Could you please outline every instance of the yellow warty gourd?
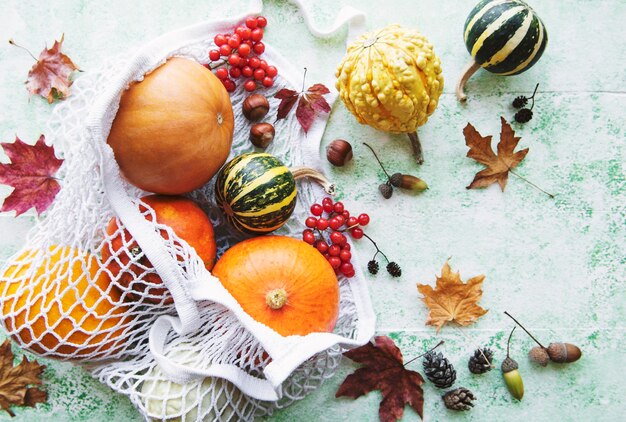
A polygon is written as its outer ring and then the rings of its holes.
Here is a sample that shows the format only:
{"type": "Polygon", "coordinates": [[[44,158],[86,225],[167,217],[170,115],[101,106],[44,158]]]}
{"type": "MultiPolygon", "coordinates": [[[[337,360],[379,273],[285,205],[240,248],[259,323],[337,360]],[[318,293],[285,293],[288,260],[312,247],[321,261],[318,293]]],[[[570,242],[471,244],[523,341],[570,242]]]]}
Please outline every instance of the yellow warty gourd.
{"type": "Polygon", "coordinates": [[[347,54],[336,70],[336,86],[342,100],[359,122],[389,133],[407,133],[411,139],[418,163],[423,162],[419,140],[416,132],[417,128],[425,123],[436,108],[444,85],[440,60],[434,53],[432,44],[417,30],[405,28],[398,25],[391,25],[379,30],[364,34],[348,47],[347,54]]]}

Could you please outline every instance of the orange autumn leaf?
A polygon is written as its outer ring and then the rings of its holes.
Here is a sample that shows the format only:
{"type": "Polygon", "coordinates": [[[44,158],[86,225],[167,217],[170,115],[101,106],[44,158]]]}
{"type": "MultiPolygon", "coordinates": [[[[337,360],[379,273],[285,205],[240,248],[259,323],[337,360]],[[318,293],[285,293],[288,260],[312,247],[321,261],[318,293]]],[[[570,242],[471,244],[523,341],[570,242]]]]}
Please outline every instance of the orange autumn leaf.
{"type": "Polygon", "coordinates": [[[492,136],[483,137],[469,122],[463,131],[467,145],[470,149],[467,154],[467,157],[471,158],[488,167],[476,174],[474,179],[466,189],[483,188],[497,182],[500,186],[501,190],[504,191],[508,179],[508,175],[525,157],[529,150],[529,148],[514,152],[521,138],[515,136],[515,133],[505,119],[501,116],[501,129],[500,140],[497,146],[497,154],[492,150],[491,143],[492,136]]]}
{"type": "Polygon", "coordinates": [[[441,276],[436,278],[436,285],[434,289],[429,285],[417,284],[418,291],[424,296],[422,299],[429,309],[426,325],[434,325],[438,331],[447,323],[453,321],[463,326],[469,326],[488,311],[476,304],[482,296],[481,286],[486,276],[481,275],[472,278],[463,284],[459,272],[453,273],[447,261],[442,268],[441,276]]]}

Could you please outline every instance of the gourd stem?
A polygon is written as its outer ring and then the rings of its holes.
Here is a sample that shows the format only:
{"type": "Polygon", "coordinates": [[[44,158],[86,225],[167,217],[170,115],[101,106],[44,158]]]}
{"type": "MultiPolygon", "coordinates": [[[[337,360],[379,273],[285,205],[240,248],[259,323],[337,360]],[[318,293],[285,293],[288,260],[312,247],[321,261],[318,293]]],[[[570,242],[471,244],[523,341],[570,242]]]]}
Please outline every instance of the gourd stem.
{"type": "Polygon", "coordinates": [[[417,164],[421,165],[424,161],[423,156],[420,140],[417,131],[410,133],[408,133],[409,140],[410,139],[413,150],[414,156],[416,160],[417,164]]]}
{"type": "Polygon", "coordinates": [[[306,177],[315,181],[322,186],[325,192],[330,195],[334,195],[336,192],[336,185],[332,183],[320,172],[314,169],[307,167],[295,167],[290,169],[291,172],[295,180],[298,180],[306,177]]]}
{"type": "Polygon", "coordinates": [[[467,97],[464,91],[464,87],[467,82],[476,71],[481,67],[479,63],[473,60],[464,68],[461,78],[458,83],[455,90],[457,98],[462,103],[466,102],[467,97]]]}
{"type": "Polygon", "coordinates": [[[525,331],[538,345],[544,349],[546,349],[528,330],[511,315],[506,311],[505,310],[504,314],[511,318],[511,319],[525,331]]]}
{"type": "Polygon", "coordinates": [[[274,289],[269,291],[266,295],[266,303],[271,309],[276,310],[281,309],[287,302],[287,292],[282,287],[278,289],[274,289]]]}

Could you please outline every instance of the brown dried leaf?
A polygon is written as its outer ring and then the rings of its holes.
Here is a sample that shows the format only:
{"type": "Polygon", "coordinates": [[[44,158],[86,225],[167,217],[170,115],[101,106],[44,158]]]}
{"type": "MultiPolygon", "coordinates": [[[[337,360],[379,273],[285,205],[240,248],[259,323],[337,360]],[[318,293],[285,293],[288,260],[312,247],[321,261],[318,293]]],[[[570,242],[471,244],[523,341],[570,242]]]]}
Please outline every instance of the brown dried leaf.
{"type": "Polygon", "coordinates": [[[37,364],[37,361],[30,361],[24,355],[22,362],[16,366],[13,366],[14,355],[12,353],[10,341],[7,339],[0,347],[0,406],[12,416],[15,416],[9,406],[11,405],[26,406],[33,406],[37,403],[45,402],[47,398],[47,393],[36,387],[27,387],[30,385],[41,385],[42,382],[40,377],[46,366],[37,364]]]}
{"type": "Polygon", "coordinates": [[[61,52],[61,47],[64,39],[63,35],[60,41],[55,41],[53,47],[49,49],[45,48],[40,54],[39,58],[28,73],[28,78],[26,82],[26,86],[31,95],[37,94],[47,99],[50,104],[57,98],[64,99],[69,95],[69,88],[72,83],[70,76],[74,70],[79,70],[69,57],[61,52]]]}
{"type": "Polygon", "coordinates": [[[480,134],[469,122],[463,131],[466,140],[466,144],[470,149],[467,154],[467,157],[471,158],[487,166],[487,168],[477,173],[474,179],[466,189],[483,188],[497,182],[500,186],[503,192],[507,182],[509,172],[519,164],[525,157],[529,150],[529,148],[514,152],[521,137],[515,137],[515,133],[505,119],[501,116],[501,123],[502,127],[496,155],[491,146],[491,136],[483,137],[480,134]]]}
{"type": "Polygon", "coordinates": [[[298,92],[286,88],[282,89],[275,94],[275,97],[281,100],[278,107],[277,120],[285,118],[293,108],[297,101],[296,114],[296,118],[306,134],[309,130],[318,114],[327,113],[331,112],[331,107],[323,96],[330,92],[326,86],[318,83],[311,86],[306,91],[298,92]]]}
{"type": "Polygon", "coordinates": [[[423,391],[421,387],[424,381],[419,372],[408,370],[404,367],[402,354],[391,338],[384,336],[379,336],[374,338],[375,344],[370,343],[344,353],[345,356],[356,362],[364,365],[352,374],[348,375],[337,391],[336,397],[344,396],[353,398],[357,398],[374,390],[380,390],[383,397],[379,407],[379,417],[381,422],[394,422],[402,418],[405,405],[409,404],[423,419],[423,391]]]}
{"type": "Polygon", "coordinates": [[[417,289],[425,297],[421,298],[430,310],[426,325],[434,325],[438,332],[447,322],[454,321],[463,326],[469,325],[488,312],[477,304],[482,296],[481,286],[486,276],[482,275],[471,278],[465,284],[461,280],[459,272],[453,274],[447,260],[442,269],[441,277],[437,277],[435,290],[429,285],[417,284],[417,289]]]}

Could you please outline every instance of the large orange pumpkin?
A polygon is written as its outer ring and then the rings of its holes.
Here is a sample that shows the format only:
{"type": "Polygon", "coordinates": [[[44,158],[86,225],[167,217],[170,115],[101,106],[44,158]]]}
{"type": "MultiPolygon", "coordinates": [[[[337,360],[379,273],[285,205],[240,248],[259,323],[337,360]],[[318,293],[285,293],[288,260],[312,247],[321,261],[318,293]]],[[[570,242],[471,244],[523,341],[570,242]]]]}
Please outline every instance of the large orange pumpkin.
{"type": "Polygon", "coordinates": [[[119,109],[112,126],[107,142],[112,148],[123,175],[131,183],[147,191],[164,194],[179,194],[191,191],[203,185],[213,177],[228,157],[231,148],[234,124],[233,113],[229,95],[222,84],[212,72],[195,61],[182,58],[172,58],[163,65],[145,76],[144,80],[133,84],[122,95],[119,109]]]}
{"type": "Polygon", "coordinates": [[[4,325],[24,347],[36,353],[45,354],[50,357],[71,359],[104,357],[116,352],[125,344],[125,329],[132,319],[127,315],[128,307],[121,299],[120,291],[112,285],[106,271],[100,271],[100,264],[94,255],[65,246],[53,246],[46,250],[27,250],[9,266],[0,278],[0,293],[2,297],[2,316],[4,325]],[[31,266],[40,259],[35,269],[31,266]]]}
{"type": "MultiPolygon", "coordinates": [[[[154,303],[160,303],[166,295],[164,303],[172,303],[173,299],[168,293],[160,277],[153,269],[152,265],[132,236],[127,230],[120,231],[117,218],[112,218],[107,226],[106,234],[113,237],[105,241],[102,250],[102,259],[118,282],[138,294],[129,293],[130,298],[143,300],[154,303]],[[133,260],[138,255],[142,255],[139,259],[133,260]]],[[[170,227],[175,234],[195,250],[207,269],[212,269],[216,259],[216,245],[212,223],[202,209],[192,201],[186,198],[178,196],[150,195],[141,199],[154,210],[157,223],[170,227]]],[[[168,235],[165,230],[161,230],[161,236],[167,239],[168,235]]],[[[152,221],[152,216],[148,213],[146,219],[152,221]]],[[[142,212],[146,211],[146,207],[139,207],[142,212]]]]}
{"type": "Polygon", "coordinates": [[[293,238],[281,236],[264,236],[250,239],[237,244],[228,250],[217,262],[212,272],[249,315],[284,336],[293,335],[304,335],[314,332],[332,332],[336,323],[339,307],[339,288],[336,276],[328,261],[314,248],[302,241],[293,238]]]}

